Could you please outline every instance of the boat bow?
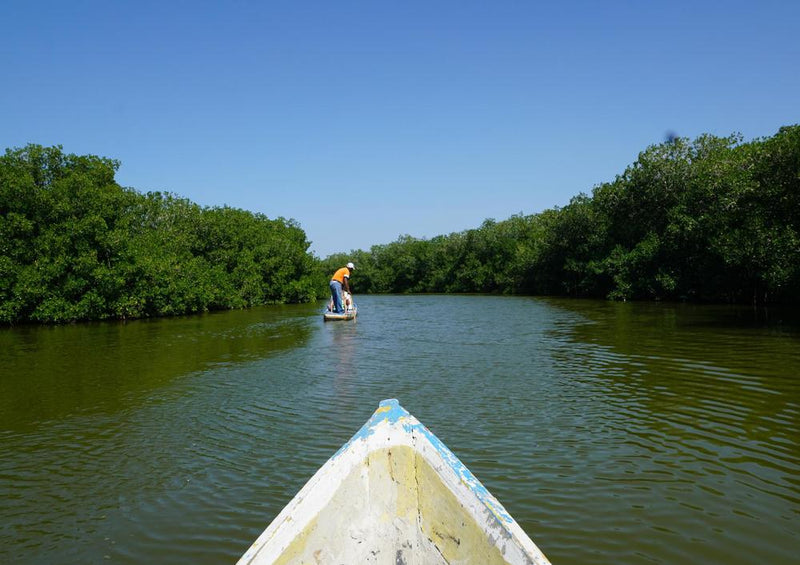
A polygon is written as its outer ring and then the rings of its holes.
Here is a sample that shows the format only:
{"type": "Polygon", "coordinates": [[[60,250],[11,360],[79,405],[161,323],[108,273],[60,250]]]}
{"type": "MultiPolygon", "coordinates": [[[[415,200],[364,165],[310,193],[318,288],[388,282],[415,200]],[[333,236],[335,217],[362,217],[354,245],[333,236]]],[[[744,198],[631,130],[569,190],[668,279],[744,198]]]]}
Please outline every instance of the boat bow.
{"type": "Polygon", "coordinates": [[[412,563],[549,564],[547,559],[506,510],[444,443],[392,398],[381,402],[377,410],[355,435],[325,463],[267,528],[239,561],[240,565],[254,563],[412,563]]]}

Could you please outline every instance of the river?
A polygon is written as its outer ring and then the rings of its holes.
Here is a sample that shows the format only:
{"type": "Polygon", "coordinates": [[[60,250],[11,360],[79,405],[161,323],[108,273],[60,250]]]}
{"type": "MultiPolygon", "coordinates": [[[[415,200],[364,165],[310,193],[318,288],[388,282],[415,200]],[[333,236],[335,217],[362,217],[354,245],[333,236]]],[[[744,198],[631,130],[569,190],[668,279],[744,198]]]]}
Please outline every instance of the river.
{"type": "Polygon", "coordinates": [[[362,296],[358,321],[323,323],[320,305],[275,306],[181,318],[44,327],[0,328],[0,563],[233,563],[312,474],[369,418],[381,399],[395,398],[440,438],[492,492],[555,565],[701,562],[705,564],[796,563],[800,539],[800,336],[797,325],[776,313],[729,307],[480,296],[362,296]]]}

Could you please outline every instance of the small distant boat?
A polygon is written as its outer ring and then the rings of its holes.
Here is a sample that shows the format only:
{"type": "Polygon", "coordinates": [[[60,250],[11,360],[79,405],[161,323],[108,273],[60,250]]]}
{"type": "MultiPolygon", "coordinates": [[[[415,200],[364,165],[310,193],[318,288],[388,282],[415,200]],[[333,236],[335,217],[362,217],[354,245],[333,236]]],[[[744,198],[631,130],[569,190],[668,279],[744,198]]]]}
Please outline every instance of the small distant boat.
{"type": "Polygon", "coordinates": [[[323,314],[324,321],[354,320],[357,315],[357,307],[351,293],[347,292],[342,292],[342,298],[343,306],[346,310],[342,313],[333,312],[333,301],[331,300],[323,314]]]}
{"type": "Polygon", "coordinates": [[[238,564],[435,564],[479,564],[546,565],[550,562],[504,508],[441,441],[395,400],[383,400],[372,416],[356,434],[317,471],[239,560],[238,564]]]}
{"type": "Polygon", "coordinates": [[[337,313],[326,310],[323,314],[324,321],[352,320],[356,318],[357,314],[357,307],[354,306],[343,313],[337,313]]]}

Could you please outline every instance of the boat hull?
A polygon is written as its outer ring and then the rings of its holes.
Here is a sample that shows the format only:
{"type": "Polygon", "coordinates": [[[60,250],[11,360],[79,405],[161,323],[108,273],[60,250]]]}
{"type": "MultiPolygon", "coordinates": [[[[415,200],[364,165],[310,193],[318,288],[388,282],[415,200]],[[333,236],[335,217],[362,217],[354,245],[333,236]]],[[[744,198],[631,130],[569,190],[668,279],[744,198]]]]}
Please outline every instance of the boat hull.
{"type": "Polygon", "coordinates": [[[352,320],[356,318],[357,314],[357,309],[347,310],[345,313],[340,313],[324,312],[323,317],[324,321],[343,321],[352,320]]]}
{"type": "Polygon", "coordinates": [[[361,563],[490,564],[548,564],[547,559],[502,506],[440,440],[394,400],[383,401],[372,417],[308,482],[240,559],[239,564],[361,563]]]}

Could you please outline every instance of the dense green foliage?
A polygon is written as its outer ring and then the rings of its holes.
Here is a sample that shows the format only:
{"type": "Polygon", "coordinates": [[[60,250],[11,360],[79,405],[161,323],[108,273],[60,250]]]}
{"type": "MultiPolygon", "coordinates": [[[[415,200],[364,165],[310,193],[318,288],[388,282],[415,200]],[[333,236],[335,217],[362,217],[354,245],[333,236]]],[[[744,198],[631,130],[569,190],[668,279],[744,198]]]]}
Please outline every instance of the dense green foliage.
{"type": "Polygon", "coordinates": [[[104,158],[63,154],[61,147],[30,146],[8,151],[0,159],[0,323],[28,321],[47,322],[114,318],[119,319],[191,313],[214,309],[242,308],[260,303],[312,301],[324,288],[324,280],[308,250],[305,233],[292,220],[271,220],[262,215],[231,208],[205,208],[163,192],[143,194],[119,186],[114,179],[119,162],[104,158]]]}
{"type": "Polygon", "coordinates": [[[0,323],[119,319],[181,314],[270,303],[310,301],[327,294],[325,281],[335,269],[352,259],[359,267],[351,279],[355,293],[496,293],[646,299],[800,303],[800,126],[785,127],[772,137],[743,143],[740,136],[679,139],[647,148],[622,175],[572,199],[568,205],[533,215],[517,215],[502,221],[487,220],[478,228],[422,240],[405,235],[392,243],[317,260],[309,251],[305,233],[295,222],[227,207],[204,208],[168,193],[141,193],[117,185],[114,176],[120,163],[106,158],[65,154],[60,147],[29,146],[0,155],[0,323]]]}
{"type": "Polygon", "coordinates": [[[403,237],[392,243],[329,258],[324,264],[329,270],[350,258],[360,267],[353,277],[354,292],[439,292],[540,294],[631,299],[697,300],[739,302],[800,302],[800,125],[782,128],[774,137],[743,143],[739,136],[722,138],[705,135],[693,141],[679,139],[647,148],[629,168],[612,182],[596,186],[591,196],[580,194],[566,206],[530,216],[515,216],[500,222],[488,220],[479,228],[430,239],[403,237]]]}

